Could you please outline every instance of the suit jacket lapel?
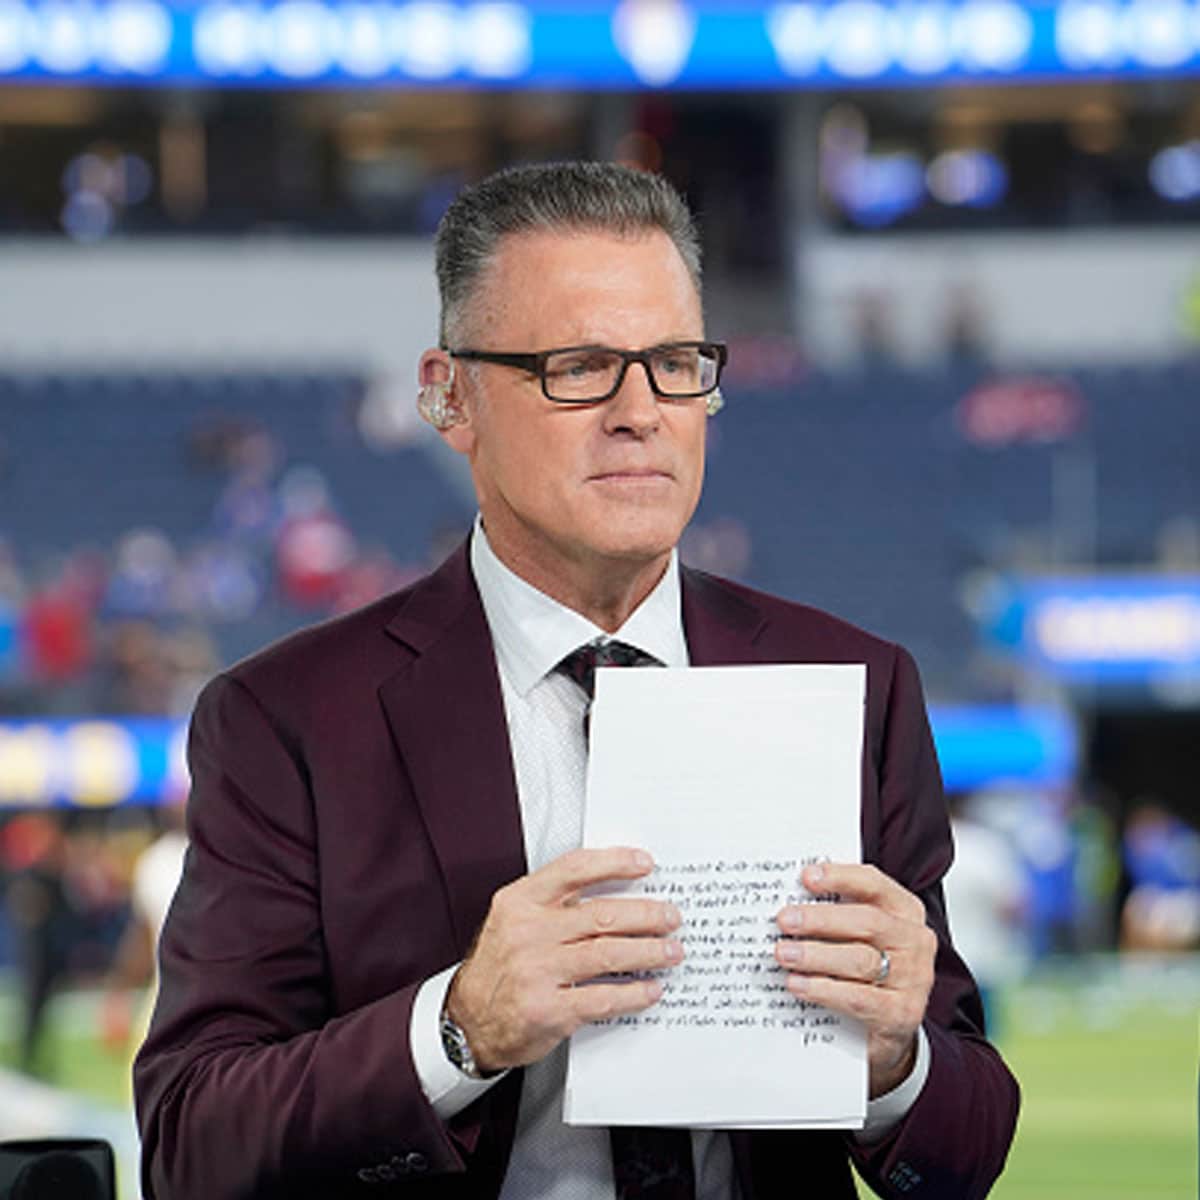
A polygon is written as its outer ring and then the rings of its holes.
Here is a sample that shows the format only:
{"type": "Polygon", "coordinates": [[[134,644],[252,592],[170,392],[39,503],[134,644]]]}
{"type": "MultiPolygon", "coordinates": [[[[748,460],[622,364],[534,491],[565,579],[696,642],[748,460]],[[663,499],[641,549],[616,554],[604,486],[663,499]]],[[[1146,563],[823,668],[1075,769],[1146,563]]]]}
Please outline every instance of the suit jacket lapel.
{"type": "Polygon", "coordinates": [[[508,733],[493,646],[463,546],[431,577],[416,586],[402,610],[388,625],[387,632],[413,650],[413,659],[380,687],[380,696],[397,750],[410,781],[439,864],[460,957],[466,953],[487,912],[494,890],[526,872],[521,823],[508,733]]]}
{"type": "MultiPolygon", "coordinates": [[[[486,914],[494,890],[527,871],[510,745],[494,651],[464,545],[437,571],[414,588],[400,612],[390,622],[386,631],[410,650],[412,658],[380,687],[380,698],[396,747],[420,808],[440,868],[459,954],[464,955],[486,914]]],[[[760,661],[754,645],[766,622],[757,607],[702,573],[684,568],[682,575],[683,619],[691,660],[696,666],[760,661]]]]}

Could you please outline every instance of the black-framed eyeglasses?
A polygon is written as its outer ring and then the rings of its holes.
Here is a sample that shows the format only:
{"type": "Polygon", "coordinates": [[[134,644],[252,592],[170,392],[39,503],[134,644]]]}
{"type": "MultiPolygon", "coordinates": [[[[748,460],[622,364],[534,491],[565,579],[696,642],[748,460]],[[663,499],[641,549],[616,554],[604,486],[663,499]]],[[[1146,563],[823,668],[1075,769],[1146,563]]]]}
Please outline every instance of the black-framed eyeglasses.
{"type": "Polygon", "coordinates": [[[544,395],[553,402],[567,404],[593,404],[607,400],[619,392],[631,363],[640,363],[645,370],[652,390],[656,395],[672,399],[694,398],[709,394],[717,388],[727,359],[727,347],[724,343],[705,341],[682,341],[663,344],[638,351],[630,351],[595,345],[560,348],[533,353],[516,353],[467,349],[449,351],[451,357],[497,364],[520,369],[538,377],[544,395]]]}

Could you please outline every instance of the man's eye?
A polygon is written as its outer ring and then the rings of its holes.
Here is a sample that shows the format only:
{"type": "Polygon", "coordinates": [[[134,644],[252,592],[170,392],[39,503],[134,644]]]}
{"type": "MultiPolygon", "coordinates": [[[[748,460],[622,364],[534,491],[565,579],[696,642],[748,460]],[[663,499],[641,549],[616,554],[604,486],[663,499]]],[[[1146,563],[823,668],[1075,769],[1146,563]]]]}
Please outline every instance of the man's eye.
{"type": "Polygon", "coordinates": [[[695,368],[696,357],[694,353],[681,351],[660,355],[657,359],[657,368],[667,374],[689,373],[694,372],[695,368]]]}
{"type": "Polygon", "coordinates": [[[548,374],[554,377],[578,379],[597,374],[602,374],[608,371],[611,365],[611,355],[593,354],[574,355],[567,358],[553,359],[548,363],[548,374]]]}

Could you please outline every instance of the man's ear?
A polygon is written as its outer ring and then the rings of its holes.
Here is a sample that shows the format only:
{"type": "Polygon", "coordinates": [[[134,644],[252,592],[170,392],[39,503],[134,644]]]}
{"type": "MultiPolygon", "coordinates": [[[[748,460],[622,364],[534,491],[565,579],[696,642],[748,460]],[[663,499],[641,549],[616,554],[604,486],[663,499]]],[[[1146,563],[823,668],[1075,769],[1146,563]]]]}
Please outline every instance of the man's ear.
{"type": "Polygon", "coordinates": [[[418,413],[435,429],[444,435],[455,426],[466,422],[467,418],[455,390],[455,367],[453,359],[444,350],[428,350],[422,355],[419,365],[419,388],[417,398],[418,413]]]}

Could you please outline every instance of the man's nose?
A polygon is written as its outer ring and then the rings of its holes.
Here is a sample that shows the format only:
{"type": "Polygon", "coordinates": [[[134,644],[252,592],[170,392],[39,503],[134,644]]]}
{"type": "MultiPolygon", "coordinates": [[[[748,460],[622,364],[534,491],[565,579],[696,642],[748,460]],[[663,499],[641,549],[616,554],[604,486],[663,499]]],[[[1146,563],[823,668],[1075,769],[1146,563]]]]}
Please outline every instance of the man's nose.
{"type": "Polygon", "coordinates": [[[629,430],[641,437],[659,426],[661,416],[658,399],[651,385],[648,365],[644,362],[630,362],[618,390],[608,403],[607,424],[611,431],[629,430]]]}

